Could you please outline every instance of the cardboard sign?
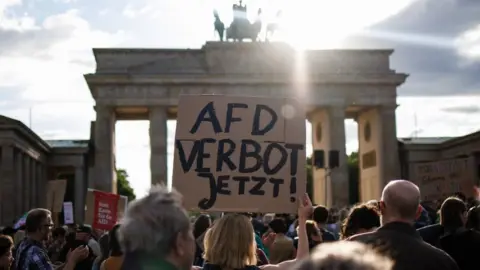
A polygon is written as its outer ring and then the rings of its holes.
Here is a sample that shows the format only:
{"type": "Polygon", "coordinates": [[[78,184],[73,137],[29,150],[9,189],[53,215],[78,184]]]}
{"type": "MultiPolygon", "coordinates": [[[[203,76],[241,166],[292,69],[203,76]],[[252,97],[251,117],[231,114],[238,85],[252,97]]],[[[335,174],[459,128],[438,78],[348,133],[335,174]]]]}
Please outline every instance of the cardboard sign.
{"type": "Polygon", "coordinates": [[[67,180],[50,180],[47,184],[47,196],[46,200],[47,204],[47,209],[51,211],[53,213],[61,213],[63,207],[63,203],[67,184],[67,180]]]}
{"type": "Polygon", "coordinates": [[[73,204],[72,202],[64,202],[63,204],[64,220],[64,224],[73,224],[75,223],[74,219],[73,204]]]}
{"type": "Polygon", "coordinates": [[[180,96],[175,143],[173,185],[183,195],[184,205],[188,210],[238,212],[264,212],[293,213],[297,211],[298,204],[297,197],[306,191],[305,170],[306,155],[305,150],[305,112],[303,106],[293,99],[254,97],[243,97],[203,95],[199,96],[180,96]]]}
{"type": "Polygon", "coordinates": [[[464,194],[468,197],[474,196],[474,173],[473,158],[462,158],[460,159],[454,159],[423,163],[417,163],[413,165],[414,173],[414,179],[411,180],[418,185],[420,189],[422,197],[422,200],[427,201],[442,200],[459,192],[464,194]]]}
{"type": "MultiPolygon", "coordinates": [[[[97,191],[98,190],[88,189],[87,192],[86,201],[85,218],[84,223],[92,225],[96,230],[101,228],[95,228],[94,222],[97,216],[96,211],[99,207],[97,198],[98,194],[104,194],[111,195],[112,201],[115,197],[117,202],[116,206],[110,207],[112,205],[108,201],[108,210],[113,211],[116,209],[115,221],[112,226],[119,222],[124,215],[128,201],[128,198],[125,196],[97,191]]],[[[101,225],[99,227],[107,227],[101,225]]]]}

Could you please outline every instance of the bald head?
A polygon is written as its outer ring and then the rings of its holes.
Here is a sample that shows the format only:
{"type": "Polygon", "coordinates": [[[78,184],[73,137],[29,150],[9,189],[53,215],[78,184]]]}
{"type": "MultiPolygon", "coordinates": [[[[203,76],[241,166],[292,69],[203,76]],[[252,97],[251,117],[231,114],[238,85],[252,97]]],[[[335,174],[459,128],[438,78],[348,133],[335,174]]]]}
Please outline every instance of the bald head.
{"type": "Polygon", "coordinates": [[[409,181],[403,180],[395,180],[388,183],[383,190],[382,195],[382,201],[385,203],[386,207],[387,214],[394,216],[398,218],[409,220],[415,220],[418,209],[420,202],[420,190],[416,185],[409,181]]]}

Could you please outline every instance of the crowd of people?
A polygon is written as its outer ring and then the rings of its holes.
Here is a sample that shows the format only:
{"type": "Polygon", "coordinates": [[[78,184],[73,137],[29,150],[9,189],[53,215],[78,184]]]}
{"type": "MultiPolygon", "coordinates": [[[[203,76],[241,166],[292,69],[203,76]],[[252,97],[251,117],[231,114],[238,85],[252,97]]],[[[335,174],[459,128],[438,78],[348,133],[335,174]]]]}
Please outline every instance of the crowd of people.
{"type": "Polygon", "coordinates": [[[473,205],[476,200],[467,200],[461,196],[453,196],[444,200],[439,207],[438,222],[434,212],[421,204],[419,187],[409,181],[395,180],[386,185],[379,200],[358,204],[345,211],[337,211],[321,206],[313,206],[307,194],[301,196],[297,214],[224,213],[220,216],[198,215],[192,220],[182,203],[182,195],[159,186],[153,187],[148,195],[131,203],[123,219],[108,232],[97,231],[86,225],[77,226],[55,227],[50,211],[43,209],[33,209],[28,213],[24,227],[18,230],[6,228],[0,236],[0,269],[35,270],[61,269],[94,270],[186,270],[193,269],[216,270],[292,269],[307,270],[417,270],[461,270],[480,269],[475,255],[480,253],[480,207],[473,205]]]}

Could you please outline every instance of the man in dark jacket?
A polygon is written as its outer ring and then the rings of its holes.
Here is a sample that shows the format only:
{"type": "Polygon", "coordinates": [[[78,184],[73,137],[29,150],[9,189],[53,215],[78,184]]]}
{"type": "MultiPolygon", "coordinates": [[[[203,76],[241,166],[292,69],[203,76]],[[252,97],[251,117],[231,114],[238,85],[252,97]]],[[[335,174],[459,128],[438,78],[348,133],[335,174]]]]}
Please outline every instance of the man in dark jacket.
{"type": "Polygon", "coordinates": [[[312,219],[315,221],[322,236],[322,242],[331,242],[336,240],[336,238],[334,234],[326,229],[326,225],[328,220],[329,215],[329,211],[328,210],[325,206],[319,205],[314,208],[314,211],[312,215],[312,219]]]}
{"type": "Polygon", "coordinates": [[[421,210],[419,206],[420,200],[420,191],[418,187],[409,181],[401,180],[388,182],[382,193],[382,198],[379,204],[382,216],[381,217],[382,226],[376,231],[358,235],[351,237],[352,240],[370,244],[386,255],[391,256],[395,262],[394,270],[421,270],[425,269],[446,270],[458,270],[458,267],[451,257],[441,250],[434,247],[424,242],[413,225],[419,210],[421,210]]]}

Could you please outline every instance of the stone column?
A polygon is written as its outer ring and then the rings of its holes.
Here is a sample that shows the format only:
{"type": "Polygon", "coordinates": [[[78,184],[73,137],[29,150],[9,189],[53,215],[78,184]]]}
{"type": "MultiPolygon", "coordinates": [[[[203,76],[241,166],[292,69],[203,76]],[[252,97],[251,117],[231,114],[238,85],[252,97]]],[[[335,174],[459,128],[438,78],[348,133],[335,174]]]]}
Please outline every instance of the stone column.
{"type": "Polygon", "coordinates": [[[397,105],[396,104],[389,106],[383,106],[379,108],[379,120],[381,136],[381,150],[378,157],[382,160],[383,164],[382,168],[383,172],[382,173],[383,178],[382,188],[391,180],[400,179],[401,175],[400,168],[400,164],[398,148],[398,141],[396,131],[396,111],[397,105]]]}
{"type": "Polygon", "coordinates": [[[86,188],[85,182],[84,171],[83,167],[76,167],[75,170],[75,185],[74,202],[74,212],[75,222],[78,224],[82,224],[83,222],[84,217],[85,201],[84,191],[86,188]]]}
{"type": "Polygon", "coordinates": [[[30,208],[38,208],[38,203],[36,198],[37,196],[38,191],[37,190],[38,186],[37,181],[38,181],[37,168],[37,160],[36,160],[32,158],[31,160],[30,167],[31,174],[30,187],[30,201],[31,205],[30,208]]]}
{"type": "Polygon", "coordinates": [[[332,169],[313,169],[314,183],[314,197],[315,203],[320,203],[330,207],[332,206],[341,207],[349,204],[349,193],[348,170],[346,150],[345,125],[345,108],[342,106],[331,106],[333,107],[319,108],[309,115],[309,119],[312,124],[312,141],[314,150],[323,150],[325,153],[325,168],[329,165],[328,152],[331,150],[339,151],[339,167],[332,169]],[[327,192],[327,198],[324,197],[327,192]]]}
{"type": "Polygon", "coordinates": [[[116,185],[115,151],[115,127],[116,119],[114,110],[112,107],[104,106],[95,106],[96,115],[94,145],[95,151],[95,164],[93,182],[94,180],[94,188],[103,191],[116,193],[117,190],[116,185]]]}
{"type": "Polygon", "coordinates": [[[151,181],[151,185],[158,184],[167,184],[167,119],[167,115],[166,108],[162,107],[154,107],[150,109],[150,114],[149,118],[150,122],[150,130],[149,128],[151,155],[150,159],[151,181]]]}
{"type": "Polygon", "coordinates": [[[30,162],[31,164],[31,157],[27,155],[24,155],[23,160],[24,179],[23,186],[23,198],[25,211],[26,211],[30,210],[31,206],[30,196],[31,182],[32,176],[31,167],[30,162]]]}
{"type": "Polygon", "coordinates": [[[17,151],[16,156],[15,164],[16,168],[16,177],[15,190],[15,194],[19,194],[19,196],[16,196],[15,201],[15,206],[16,204],[15,211],[16,215],[22,215],[26,210],[24,204],[23,196],[20,195],[23,194],[23,187],[26,175],[24,173],[24,166],[23,168],[24,162],[23,163],[25,154],[21,151],[17,151]]]}
{"type": "Polygon", "coordinates": [[[396,135],[396,119],[395,114],[396,104],[388,104],[377,107],[367,108],[357,115],[359,142],[360,187],[360,201],[376,200],[380,199],[383,188],[388,181],[400,178],[400,168],[398,148],[398,141],[396,135]]]}
{"type": "Polygon", "coordinates": [[[0,171],[0,201],[3,202],[0,206],[0,224],[11,224],[14,220],[16,218],[15,213],[15,208],[7,202],[14,202],[17,195],[14,188],[16,179],[15,172],[15,158],[14,153],[15,151],[14,146],[10,145],[0,145],[1,150],[0,171]]]}

